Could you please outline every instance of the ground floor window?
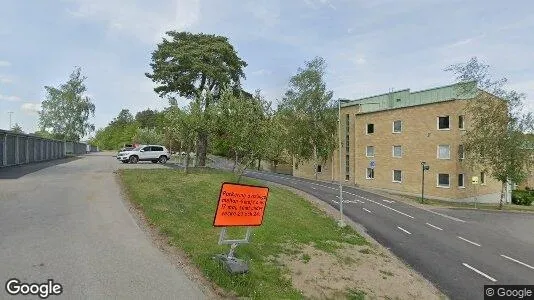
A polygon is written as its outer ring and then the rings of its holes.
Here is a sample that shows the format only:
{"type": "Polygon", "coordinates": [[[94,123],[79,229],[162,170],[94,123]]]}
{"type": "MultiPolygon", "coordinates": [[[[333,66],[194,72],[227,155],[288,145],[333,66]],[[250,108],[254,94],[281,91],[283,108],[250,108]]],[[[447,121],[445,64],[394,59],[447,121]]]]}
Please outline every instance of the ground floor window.
{"type": "Polygon", "coordinates": [[[464,182],[464,175],[465,174],[462,173],[458,174],[458,186],[461,187],[465,187],[464,182]]]}
{"type": "Polygon", "coordinates": [[[448,174],[441,173],[439,174],[438,175],[438,186],[441,187],[450,187],[450,175],[448,174]]]}
{"type": "Polygon", "coordinates": [[[367,168],[366,177],[366,179],[374,179],[374,169],[372,168],[367,168]]]}
{"type": "Polygon", "coordinates": [[[393,170],[393,182],[398,182],[398,183],[402,182],[402,171],[400,170],[393,170]]]}

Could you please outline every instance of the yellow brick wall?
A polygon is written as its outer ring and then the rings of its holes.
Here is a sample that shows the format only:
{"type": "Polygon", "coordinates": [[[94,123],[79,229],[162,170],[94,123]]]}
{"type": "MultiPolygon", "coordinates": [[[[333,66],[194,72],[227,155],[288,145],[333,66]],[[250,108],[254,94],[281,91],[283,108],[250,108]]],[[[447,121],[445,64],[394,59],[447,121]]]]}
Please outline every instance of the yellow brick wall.
{"type": "MultiPolygon", "coordinates": [[[[313,161],[308,161],[306,162],[301,162],[297,165],[296,161],[293,164],[293,175],[297,177],[307,178],[312,179],[316,179],[315,177],[314,166],[313,161]]],[[[321,165],[321,172],[317,173],[317,180],[328,181],[332,181],[332,159],[328,159],[324,161],[319,160],[319,165],[321,165]]]]}
{"type": "MultiPolygon", "coordinates": [[[[351,116],[350,131],[350,178],[347,184],[354,184],[364,187],[385,189],[410,194],[419,195],[421,191],[421,161],[425,161],[430,166],[430,170],[425,172],[425,195],[429,197],[448,199],[464,199],[476,195],[470,180],[472,176],[480,176],[480,170],[471,171],[467,166],[466,162],[458,159],[458,147],[461,143],[461,136],[465,131],[458,129],[458,116],[464,114],[463,109],[466,100],[455,100],[443,102],[364,114],[358,114],[355,106],[341,109],[341,123],[344,141],[345,116],[348,112],[351,116]],[[437,130],[437,116],[450,115],[450,130],[437,130]],[[450,159],[444,160],[437,158],[439,144],[450,145],[450,159]],[[450,182],[450,188],[437,187],[438,172],[449,174],[450,182]],[[374,179],[366,179],[366,169],[372,159],[376,163],[374,179]],[[402,133],[392,133],[394,120],[402,120],[402,133]],[[394,169],[402,171],[402,183],[392,182],[394,169]],[[393,145],[402,145],[402,158],[393,157],[393,145]],[[371,158],[366,157],[366,149],[367,145],[375,147],[375,156],[371,158]],[[458,188],[458,173],[464,173],[464,188],[458,188]],[[374,133],[366,135],[366,127],[368,123],[374,123],[374,133]]],[[[486,173],[486,184],[477,186],[476,192],[478,196],[499,193],[501,187],[500,183],[494,180],[486,173]]],[[[301,164],[298,172],[294,172],[295,176],[313,178],[313,162],[308,166],[301,164]]],[[[329,174],[336,182],[338,177],[338,152],[334,151],[333,168],[329,174]]],[[[342,177],[345,181],[345,144],[342,148],[342,177]]],[[[468,116],[464,118],[466,127],[470,126],[468,116]]]]}

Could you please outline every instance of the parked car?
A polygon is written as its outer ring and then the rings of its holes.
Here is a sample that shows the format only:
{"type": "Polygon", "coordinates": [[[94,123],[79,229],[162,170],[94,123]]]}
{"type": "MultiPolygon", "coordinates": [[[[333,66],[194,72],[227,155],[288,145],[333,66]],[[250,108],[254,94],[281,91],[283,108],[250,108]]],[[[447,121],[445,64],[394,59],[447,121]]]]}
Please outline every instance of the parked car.
{"type": "Polygon", "coordinates": [[[122,154],[120,153],[130,151],[134,149],[134,147],[123,147],[125,148],[121,148],[118,152],[116,156],[118,159],[119,154],[122,154]]]}
{"type": "Polygon", "coordinates": [[[160,163],[164,164],[170,159],[170,155],[168,151],[164,146],[158,145],[142,145],[132,149],[119,152],[116,159],[126,163],[136,163],[140,161],[150,161],[153,163],[160,163]]]}

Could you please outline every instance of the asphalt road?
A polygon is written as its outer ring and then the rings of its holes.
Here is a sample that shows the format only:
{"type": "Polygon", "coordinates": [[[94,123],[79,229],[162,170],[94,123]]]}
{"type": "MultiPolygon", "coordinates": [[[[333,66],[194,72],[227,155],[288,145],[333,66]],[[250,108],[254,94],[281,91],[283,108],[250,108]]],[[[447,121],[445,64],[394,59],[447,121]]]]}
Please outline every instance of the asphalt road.
{"type": "MultiPolygon", "coordinates": [[[[484,299],[483,285],[524,284],[534,285],[534,214],[444,209],[423,209],[351,187],[344,187],[344,210],[345,216],[362,225],[366,228],[367,233],[436,285],[444,293],[452,299],[484,299]]],[[[336,184],[320,182],[283,175],[251,171],[247,171],[246,176],[286,185],[306,192],[338,208],[339,198],[339,190],[336,184]]]]}
{"type": "MultiPolygon", "coordinates": [[[[174,267],[165,255],[155,247],[144,232],[139,228],[126,207],[121,196],[119,187],[112,172],[121,167],[133,167],[121,164],[108,155],[90,155],[80,159],[67,161],[63,160],[0,170],[0,280],[2,285],[0,299],[24,299],[23,295],[9,298],[3,286],[9,278],[17,278],[24,282],[46,282],[49,278],[63,285],[64,293],[56,299],[206,299],[200,287],[189,279],[182,270],[174,267]]],[[[163,167],[149,163],[135,166],[143,168],[163,167]]]]}

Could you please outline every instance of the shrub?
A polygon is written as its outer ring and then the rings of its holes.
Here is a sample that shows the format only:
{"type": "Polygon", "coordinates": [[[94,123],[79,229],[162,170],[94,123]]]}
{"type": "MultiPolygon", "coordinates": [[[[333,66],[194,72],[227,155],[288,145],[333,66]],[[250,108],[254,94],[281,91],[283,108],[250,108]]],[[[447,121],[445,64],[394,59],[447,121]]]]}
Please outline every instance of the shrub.
{"type": "Polygon", "coordinates": [[[512,192],[512,203],[518,205],[530,206],[534,201],[534,192],[529,191],[527,191],[516,190],[512,192]]]}

